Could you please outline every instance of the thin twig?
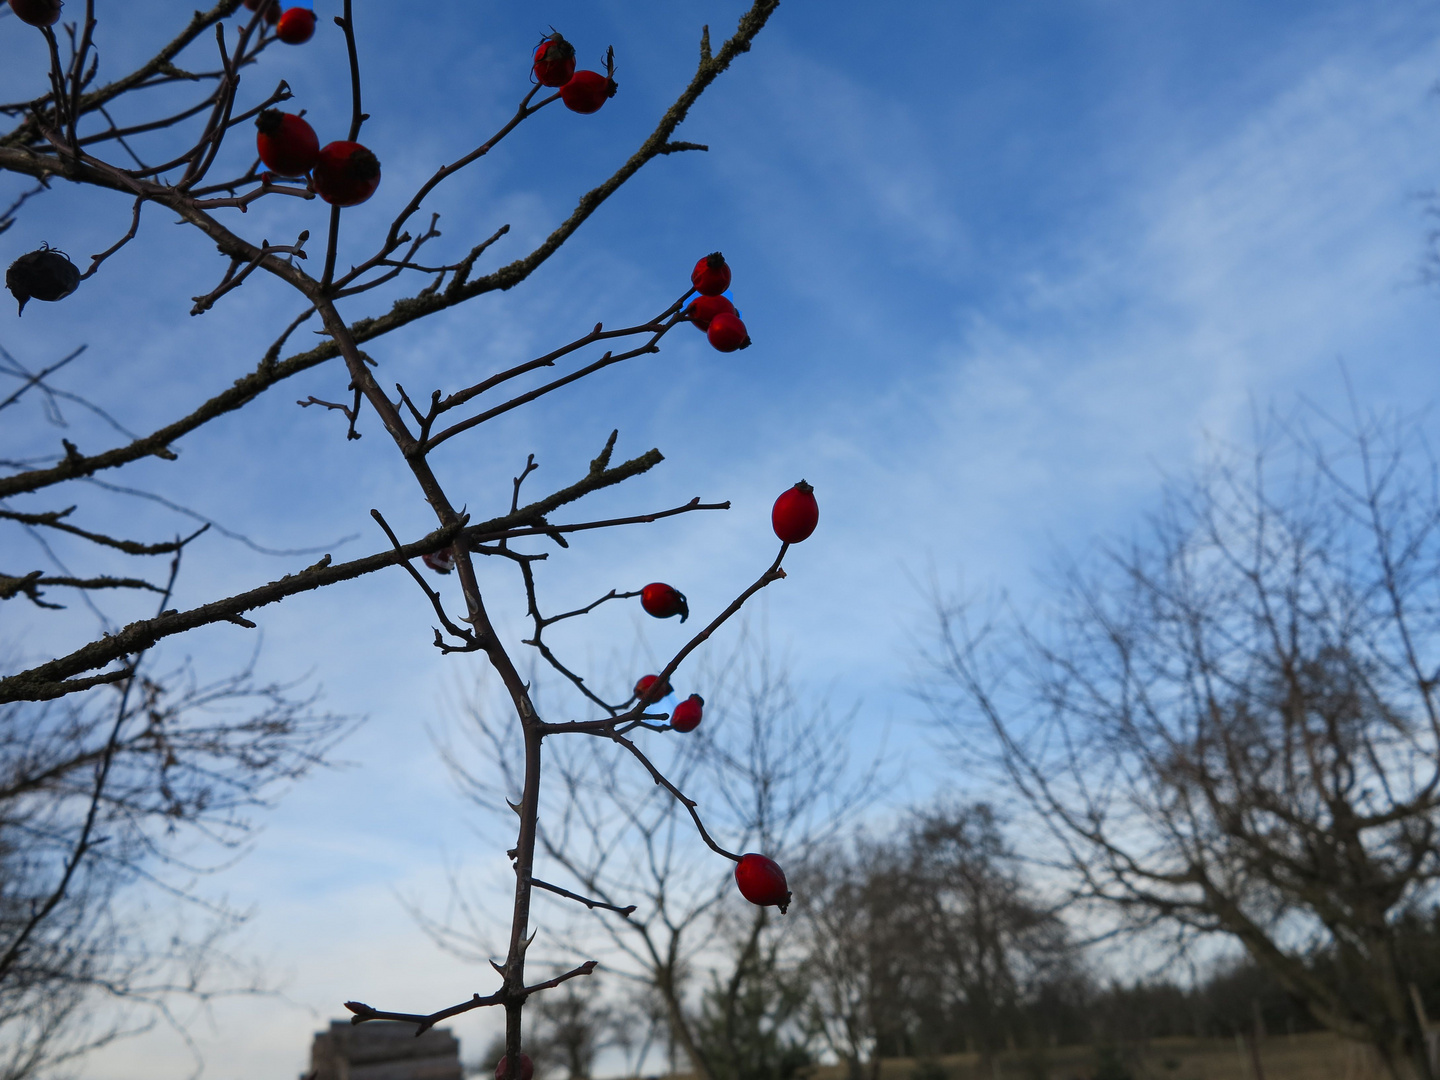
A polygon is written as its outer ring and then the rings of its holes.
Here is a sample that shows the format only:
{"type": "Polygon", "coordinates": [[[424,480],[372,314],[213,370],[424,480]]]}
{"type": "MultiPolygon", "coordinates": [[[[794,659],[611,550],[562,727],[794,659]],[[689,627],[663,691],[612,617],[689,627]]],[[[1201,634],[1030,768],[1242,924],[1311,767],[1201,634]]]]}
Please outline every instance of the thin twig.
{"type": "Polygon", "coordinates": [[[508,993],[504,987],[495,993],[483,998],[477,993],[469,1001],[429,1014],[412,1014],[381,1011],[359,1002],[347,1001],[343,1005],[354,1014],[351,1019],[352,1025],[372,1020],[390,1020],[417,1024],[416,1036],[424,1033],[440,1021],[478,1008],[504,1004],[517,998],[521,1000],[536,992],[557,987],[570,979],[591,974],[599,964],[591,959],[578,967],[544,982],[528,986],[514,995],[508,993]]]}
{"type": "Polygon", "coordinates": [[[627,918],[636,910],[636,905],[620,906],[581,895],[533,877],[530,879],[533,886],[582,903],[590,910],[600,908],[616,912],[627,918]]]}
{"type": "Polygon", "coordinates": [[[100,253],[92,255],[92,262],[90,266],[81,276],[81,280],[87,279],[95,274],[102,262],[114,254],[134,238],[137,232],[141,214],[141,209],[145,200],[141,197],[137,197],[134,204],[131,224],[126,233],[114,244],[100,253]]]}

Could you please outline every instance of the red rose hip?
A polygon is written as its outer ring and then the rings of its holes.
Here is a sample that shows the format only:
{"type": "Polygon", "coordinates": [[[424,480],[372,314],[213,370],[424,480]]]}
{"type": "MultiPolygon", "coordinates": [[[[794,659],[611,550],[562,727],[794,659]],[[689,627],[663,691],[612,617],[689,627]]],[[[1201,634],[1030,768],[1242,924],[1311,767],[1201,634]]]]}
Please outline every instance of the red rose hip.
{"type": "Polygon", "coordinates": [[[426,553],[421,557],[425,565],[438,574],[447,575],[453,571],[455,564],[454,556],[450,549],[445,549],[440,551],[426,553]]]}
{"type": "Polygon", "coordinates": [[[251,11],[259,9],[263,6],[263,14],[266,22],[272,25],[277,24],[281,16],[279,0],[244,0],[244,6],[251,11]]]}
{"type": "Polygon", "coordinates": [[[703,295],[693,300],[686,310],[686,314],[692,324],[702,331],[707,331],[714,317],[720,314],[738,315],[734,306],[725,296],[709,296],[703,295]]]}
{"type": "Polygon", "coordinates": [[[736,884],[744,898],[758,906],[777,906],[782,914],[786,913],[791,897],[783,870],[772,860],[760,854],[749,853],[742,856],[736,865],[734,873],[736,884]]]}
{"type": "Polygon", "coordinates": [[[641,591],[641,601],[643,609],[655,618],[669,618],[679,614],[683,623],[688,617],[688,607],[685,596],[668,584],[657,582],[645,585],[641,591]]]}
{"type": "Polygon", "coordinates": [[[812,534],[818,522],[818,507],[812,486],[802,480],[793,487],[782,493],[775,502],[772,511],[772,526],[777,537],[787,544],[800,543],[812,534]]]}
{"type": "Polygon", "coordinates": [[[745,324],[734,313],[720,312],[710,320],[707,331],[707,337],[711,345],[719,351],[727,353],[750,347],[751,343],[745,324]]]}
{"type": "Polygon", "coordinates": [[[316,191],[325,202],[344,207],[358,205],[372,196],[380,181],[380,163],[373,153],[361,144],[345,141],[339,141],[328,144],[320,150],[313,172],[312,180],[316,191]]]}
{"type": "Polygon", "coordinates": [[[540,85],[550,87],[563,87],[575,73],[575,49],[558,31],[542,39],[534,52],[532,74],[540,85]]]}
{"type": "MultiPolygon", "coordinates": [[[[634,691],[637,698],[644,697],[658,681],[659,676],[654,674],[647,674],[639,679],[635,685],[634,691]]],[[[672,689],[669,683],[664,683],[652,696],[652,700],[661,698],[671,693],[672,689]]]]}
{"type": "Polygon", "coordinates": [[[685,700],[679,703],[672,712],[670,726],[675,730],[685,733],[692,731],[700,724],[702,718],[704,701],[700,695],[692,694],[685,700]]]}
{"type": "Polygon", "coordinates": [[[258,155],[266,168],[282,176],[297,177],[307,175],[317,162],[320,152],[318,138],[312,127],[300,116],[271,109],[262,112],[256,119],[258,155]]]}
{"type": "Polygon", "coordinates": [[[276,37],[283,42],[294,45],[302,44],[310,40],[314,33],[317,18],[311,9],[300,7],[292,7],[281,14],[276,30],[276,37]]]}
{"type": "Polygon", "coordinates": [[[583,70],[574,72],[573,76],[562,86],[560,91],[562,102],[572,111],[583,114],[589,114],[598,111],[609,98],[614,96],[618,87],[614,80],[594,71],[583,70]]]}
{"type": "Polygon", "coordinates": [[[30,25],[38,27],[50,26],[58,21],[61,14],[62,0],[12,0],[11,7],[17,18],[30,25]]]}
{"type": "Polygon", "coordinates": [[[703,296],[718,296],[731,286],[731,271],[722,254],[716,251],[700,259],[692,272],[692,287],[703,296]]]}
{"type": "MultiPolygon", "coordinates": [[[[520,1080],[533,1080],[534,1070],[533,1062],[528,1054],[521,1053],[519,1057],[520,1065],[520,1080]]],[[[506,1067],[507,1058],[503,1055],[497,1063],[495,1070],[495,1080],[505,1080],[507,1073],[506,1067]]]]}

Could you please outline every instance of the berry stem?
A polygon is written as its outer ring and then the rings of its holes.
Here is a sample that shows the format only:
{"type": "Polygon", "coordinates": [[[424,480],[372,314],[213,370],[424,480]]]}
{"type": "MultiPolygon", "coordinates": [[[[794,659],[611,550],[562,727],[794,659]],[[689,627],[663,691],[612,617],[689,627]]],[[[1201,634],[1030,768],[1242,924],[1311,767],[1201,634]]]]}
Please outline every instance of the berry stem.
{"type": "Polygon", "coordinates": [[[353,142],[357,141],[362,123],[369,117],[362,110],[361,86],[357,46],[353,27],[352,4],[351,0],[344,0],[344,16],[335,20],[341,27],[345,35],[351,78],[352,100],[352,116],[347,141],[353,142]]]}
{"type": "Polygon", "coordinates": [[[325,264],[320,284],[321,290],[329,290],[333,279],[335,263],[337,254],[341,207],[332,204],[330,208],[330,218],[329,222],[325,264]]]}
{"type": "MultiPolygon", "coordinates": [[[[361,87],[357,45],[353,28],[352,0],[344,0],[344,14],[334,20],[345,34],[351,79],[352,115],[347,141],[352,142],[357,141],[361,126],[368,117],[362,110],[361,87]]],[[[321,279],[321,289],[328,290],[332,284],[337,254],[341,207],[332,204],[328,234],[325,264],[321,279]]]]}

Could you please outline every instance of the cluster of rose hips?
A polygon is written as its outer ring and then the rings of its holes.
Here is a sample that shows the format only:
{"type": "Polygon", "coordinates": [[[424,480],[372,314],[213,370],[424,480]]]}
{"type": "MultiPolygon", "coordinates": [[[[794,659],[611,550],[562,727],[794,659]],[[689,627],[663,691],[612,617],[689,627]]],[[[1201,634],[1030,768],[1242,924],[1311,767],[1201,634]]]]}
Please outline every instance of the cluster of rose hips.
{"type": "MultiPolygon", "coordinates": [[[[748,901],[759,906],[776,906],[784,914],[792,897],[782,868],[769,857],[749,852],[740,858],[734,870],[737,888],[748,901]]],[[[772,527],[777,537],[786,545],[802,542],[812,534],[818,523],[818,506],[812,485],[802,480],[777,498],[772,508],[772,527]]],[[[652,582],[641,589],[641,605],[646,612],[656,618],[667,618],[680,615],[682,623],[688,616],[688,605],[685,596],[668,583],[652,582]]],[[[671,711],[670,728],[683,732],[693,731],[701,722],[704,700],[697,694],[693,694],[671,711]]],[[[656,687],[659,676],[651,674],[640,678],[635,687],[636,696],[643,700],[649,695],[661,698],[672,691],[668,683],[656,687]]],[[[717,252],[713,257],[724,270],[724,281],[728,286],[729,272],[717,252]]],[[[702,266],[712,269],[705,259],[695,270],[698,278],[702,266]]],[[[702,298],[722,292],[723,288],[714,293],[702,293],[702,298]]]]}
{"type": "MultiPolygon", "coordinates": [[[[670,718],[670,727],[674,730],[684,733],[692,731],[700,724],[703,713],[704,699],[698,694],[692,694],[686,699],[675,706],[670,718]]],[[[636,698],[642,700],[663,698],[673,691],[669,683],[664,683],[652,691],[659,679],[658,675],[648,674],[637,681],[634,690],[636,698]]]]}
{"type": "MultiPolygon", "coordinates": [[[[354,141],[336,141],[321,147],[314,128],[301,116],[268,108],[257,117],[257,153],[267,170],[281,177],[298,178],[309,176],[313,189],[326,202],[340,206],[353,206],[365,202],[378,187],[380,180],[380,162],[369,149],[354,141]]],[[[317,19],[312,9],[298,6],[281,9],[280,0],[244,0],[246,9],[260,11],[267,22],[276,25],[276,38],[289,44],[303,44],[313,36],[317,19]]]]}
{"type": "MultiPolygon", "coordinates": [[[[759,853],[747,853],[738,860],[734,873],[737,887],[744,898],[759,906],[776,906],[785,914],[792,897],[782,868],[773,860],[759,853]]],[[[818,506],[812,485],[802,480],[778,496],[772,508],[772,529],[785,546],[803,541],[813,533],[818,523],[818,506]]],[[[683,593],[665,582],[650,582],[639,591],[642,610],[658,619],[679,616],[682,623],[689,617],[688,603],[683,593]]],[[[703,716],[704,699],[698,694],[693,694],[675,706],[670,716],[670,728],[685,734],[698,728],[703,716]]],[[[635,683],[634,697],[643,704],[670,695],[672,687],[655,674],[646,674],[635,683]]],[[[455,565],[452,551],[448,549],[423,555],[424,564],[439,574],[449,574],[455,565]]],[[[713,258],[723,272],[723,285],[712,294],[701,290],[703,298],[716,295],[729,283],[729,273],[718,253],[701,261],[695,276],[716,272],[713,258]]],[[[522,1079],[533,1068],[522,1055],[522,1079]]],[[[503,1080],[504,1058],[496,1067],[497,1080],[503,1080]]],[[[707,288],[715,283],[711,280],[703,281],[707,288]]]]}
{"type": "Polygon", "coordinates": [[[307,42],[313,35],[316,24],[316,17],[312,9],[305,7],[292,7],[282,11],[279,0],[244,0],[244,6],[251,11],[259,10],[264,5],[263,16],[267,23],[275,27],[275,34],[279,40],[288,44],[297,45],[307,42]]]}
{"type": "Polygon", "coordinates": [[[559,89],[562,102],[570,110],[584,115],[598,111],[609,98],[614,96],[618,87],[613,77],[613,52],[607,60],[607,74],[586,70],[577,71],[574,47],[557,31],[553,31],[536,46],[533,54],[532,75],[539,85],[559,89]]]}
{"type": "MultiPolygon", "coordinates": [[[[738,860],[734,871],[737,887],[745,898],[758,906],[778,906],[783,915],[787,910],[791,897],[783,870],[774,860],[757,853],[747,853],[738,860]]],[[[703,714],[704,699],[698,694],[693,694],[675,706],[670,716],[670,728],[683,733],[692,731],[700,724],[703,714]]],[[[664,697],[673,691],[669,683],[659,683],[659,675],[647,674],[635,684],[635,696],[640,699],[664,697]]],[[[683,606],[683,598],[671,586],[653,582],[647,589],[666,590],[662,595],[679,597],[683,606]]],[[[656,614],[647,605],[646,610],[656,614]]]]}
{"type": "Polygon", "coordinates": [[[706,333],[710,344],[719,351],[730,352],[749,347],[751,341],[734,305],[724,294],[730,286],[731,271],[722,254],[716,251],[698,261],[691,275],[692,287],[699,295],[686,309],[686,316],[694,326],[706,333]]]}
{"type": "MultiPolygon", "coordinates": [[[[775,861],[759,853],[745,853],[736,862],[734,877],[738,890],[745,899],[758,906],[774,906],[786,914],[792,897],[784,871],[775,861]]],[[[818,508],[811,485],[802,480],[778,497],[772,509],[772,528],[785,545],[801,542],[812,534],[818,522],[818,508]]],[[[680,615],[682,623],[689,615],[685,596],[668,584],[655,582],[641,589],[641,604],[646,612],[659,619],[680,615]]],[[[676,730],[689,733],[700,724],[704,701],[698,694],[693,694],[672,711],[670,726],[676,730]]],[[[641,700],[664,697],[672,692],[672,687],[654,674],[647,674],[636,682],[635,697],[641,700]]],[[[449,573],[453,566],[453,556],[447,551],[422,556],[426,564],[441,573],[449,573]]],[[[529,1055],[522,1052],[519,1056],[520,1080],[533,1080],[534,1064],[529,1055]]],[[[494,1067],[495,1080],[508,1080],[507,1059],[503,1055],[494,1067]]]]}
{"type": "Polygon", "coordinates": [[[302,116],[268,108],[256,118],[258,156],[269,171],[284,177],[310,177],[311,186],[324,201],[342,207],[358,205],[372,196],[380,182],[380,164],[374,153],[361,144],[351,141],[334,141],[321,148],[315,130],[302,116]]]}

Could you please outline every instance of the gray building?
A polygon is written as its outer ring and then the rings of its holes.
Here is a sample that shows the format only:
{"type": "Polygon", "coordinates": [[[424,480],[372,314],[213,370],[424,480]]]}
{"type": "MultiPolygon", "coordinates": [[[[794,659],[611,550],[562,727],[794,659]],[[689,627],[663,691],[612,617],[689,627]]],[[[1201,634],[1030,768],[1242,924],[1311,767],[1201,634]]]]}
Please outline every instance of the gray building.
{"type": "Polygon", "coordinates": [[[459,1042],[450,1029],[433,1029],[416,1038],[414,1025],[387,1021],[371,1021],[357,1026],[345,1020],[334,1020],[327,1031],[317,1032],[312,1045],[311,1070],[302,1080],[462,1080],[463,1074],[459,1056],[459,1042]]]}

